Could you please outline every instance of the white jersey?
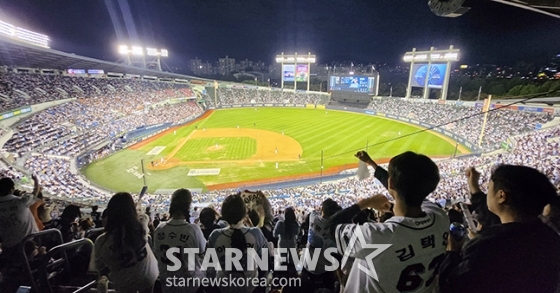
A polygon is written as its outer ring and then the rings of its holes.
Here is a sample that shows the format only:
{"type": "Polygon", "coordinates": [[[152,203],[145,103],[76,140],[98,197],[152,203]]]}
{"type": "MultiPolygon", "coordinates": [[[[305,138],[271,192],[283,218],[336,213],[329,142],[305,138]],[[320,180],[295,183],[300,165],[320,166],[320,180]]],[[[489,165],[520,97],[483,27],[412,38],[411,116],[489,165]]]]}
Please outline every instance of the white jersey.
{"type": "Polygon", "coordinates": [[[304,258],[303,263],[306,270],[316,275],[322,274],[326,272],[325,267],[332,265],[332,262],[327,259],[324,252],[327,248],[336,247],[335,243],[328,235],[329,232],[326,228],[327,220],[322,217],[318,212],[314,211],[310,214],[307,250],[311,258],[304,258]],[[314,252],[318,247],[320,254],[316,266],[314,269],[309,266],[307,260],[314,259],[314,252]]]}
{"type": "Polygon", "coordinates": [[[100,275],[106,275],[105,270],[109,271],[109,279],[115,286],[118,292],[133,292],[145,289],[153,285],[157,279],[158,273],[157,262],[153,253],[147,242],[142,248],[135,251],[131,248],[124,247],[121,252],[116,250],[112,237],[104,233],[97,238],[94,245],[95,263],[96,268],[100,275]]]}
{"type": "Polygon", "coordinates": [[[341,254],[348,252],[350,257],[355,258],[344,292],[376,292],[380,293],[397,292],[435,292],[435,279],[438,268],[445,256],[450,223],[445,212],[435,204],[426,202],[421,207],[427,215],[421,218],[392,217],[384,223],[366,223],[362,225],[348,224],[338,225],[336,229],[336,240],[338,249],[341,254]],[[364,247],[358,240],[352,247],[348,247],[349,241],[355,233],[355,229],[360,229],[367,244],[392,244],[389,248],[372,259],[379,281],[377,281],[361,270],[359,266],[370,269],[365,258],[377,249],[364,247]]]}
{"type": "Polygon", "coordinates": [[[0,236],[2,239],[4,248],[11,248],[17,246],[27,235],[38,232],[37,224],[29,208],[35,201],[35,199],[32,194],[27,193],[19,197],[12,195],[0,196],[0,236]]]}
{"type": "MultiPolygon", "coordinates": [[[[215,229],[211,234],[208,241],[208,248],[216,248],[216,253],[219,259],[222,270],[217,272],[217,278],[228,278],[232,272],[225,272],[225,248],[231,248],[231,236],[233,232],[232,228],[215,229]]],[[[239,228],[244,235],[248,248],[254,248],[257,255],[261,258],[263,257],[262,248],[268,248],[268,243],[260,229],[255,227],[252,228],[243,227],[239,228]]],[[[246,278],[258,278],[258,267],[255,262],[255,270],[247,270],[247,253],[244,253],[240,261],[241,266],[243,267],[243,271],[232,274],[233,278],[237,277],[246,278]]],[[[220,287],[222,293],[227,292],[238,292],[240,288],[234,288],[220,287]]],[[[248,293],[253,292],[256,287],[252,286],[246,286],[244,292],[248,293]]]]}
{"type": "Polygon", "coordinates": [[[206,241],[200,228],[196,225],[189,223],[185,220],[178,220],[172,219],[168,221],[161,223],[154,232],[154,249],[155,255],[158,261],[158,265],[160,274],[160,280],[163,292],[196,292],[199,287],[192,286],[188,287],[173,286],[167,287],[167,278],[179,277],[186,278],[203,278],[206,274],[201,268],[203,256],[206,246],[206,241]],[[189,262],[187,254],[183,254],[178,258],[182,260],[181,269],[171,272],[167,270],[167,265],[174,265],[166,258],[166,251],[172,247],[180,248],[182,252],[184,248],[198,248],[200,253],[195,256],[194,263],[194,271],[188,271],[188,264],[189,262]]]}

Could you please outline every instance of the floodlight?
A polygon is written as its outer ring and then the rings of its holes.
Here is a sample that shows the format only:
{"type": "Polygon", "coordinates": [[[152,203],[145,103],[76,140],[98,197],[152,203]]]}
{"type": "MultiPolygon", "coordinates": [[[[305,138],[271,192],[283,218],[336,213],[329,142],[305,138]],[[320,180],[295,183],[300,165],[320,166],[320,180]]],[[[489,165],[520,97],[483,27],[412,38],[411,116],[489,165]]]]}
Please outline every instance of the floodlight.
{"type": "Polygon", "coordinates": [[[168,57],[168,50],[164,49],[162,49],[161,52],[161,56],[164,57],[168,57]]]}
{"type": "Polygon", "coordinates": [[[120,53],[118,54],[123,54],[125,55],[129,53],[128,46],[124,45],[120,45],[119,48],[118,52],[120,53]]]}
{"type": "Polygon", "coordinates": [[[132,54],[135,55],[143,55],[144,53],[143,54],[143,49],[142,47],[134,46],[132,48],[132,54]]]}
{"type": "Polygon", "coordinates": [[[277,57],[276,60],[277,63],[282,63],[284,59],[285,58],[279,57],[277,57]]]}
{"type": "Polygon", "coordinates": [[[414,60],[426,60],[428,56],[426,55],[428,54],[422,54],[414,56],[414,60]]]}
{"type": "Polygon", "coordinates": [[[444,57],[446,60],[457,61],[458,59],[458,53],[446,53],[444,57]]]}
{"type": "Polygon", "coordinates": [[[413,60],[413,56],[411,55],[405,55],[403,59],[404,59],[405,62],[411,62],[413,60]]]}
{"type": "Polygon", "coordinates": [[[157,50],[154,48],[146,48],[147,55],[150,56],[157,56],[158,54],[157,50]]]}
{"type": "Polygon", "coordinates": [[[48,36],[18,27],[2,21],[0,21],[0,33],[20,40],[26,42],[30,43],[34,45],[39,46],[46,48],[49,48],[48,42],[50,41],[48,36]]]}
{"type": "Polygon", "coordinates": [[[436,60],[440,59],[441,55],[438,53],[433,53],[435,54],[431,54],[430,59],[435,60],[436,60]]]}

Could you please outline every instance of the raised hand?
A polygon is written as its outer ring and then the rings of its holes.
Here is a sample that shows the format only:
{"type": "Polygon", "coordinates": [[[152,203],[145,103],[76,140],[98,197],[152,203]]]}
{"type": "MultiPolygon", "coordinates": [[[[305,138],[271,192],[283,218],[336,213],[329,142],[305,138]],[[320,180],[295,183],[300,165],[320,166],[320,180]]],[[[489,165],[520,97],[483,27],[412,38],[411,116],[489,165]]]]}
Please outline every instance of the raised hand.
{"type": "Polygon", "coordinates": [[[476,167],[471,167],[466,170],[466,172],[467,180],[470,192],[473,194],[481,191],[479,183],[480,177],[481,174],[474,168],[476,167]]]}
{"type": "Polygon", "coordinates": [[[360,151],[355,154],[355,157],[368,164],[372,164],[374,163],[373,161],[367,152],[363,151],[360,151]]]}

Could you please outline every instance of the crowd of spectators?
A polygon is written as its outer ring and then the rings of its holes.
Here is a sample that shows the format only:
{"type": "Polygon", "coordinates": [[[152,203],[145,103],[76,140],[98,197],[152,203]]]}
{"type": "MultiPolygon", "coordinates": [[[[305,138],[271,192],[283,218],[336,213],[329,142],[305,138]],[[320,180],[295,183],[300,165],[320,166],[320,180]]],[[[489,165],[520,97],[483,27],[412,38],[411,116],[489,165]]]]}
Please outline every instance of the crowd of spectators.
{"type": "Polygon", "coordinates": [[[6,99],[0,99],[0,112],[30,105],[56,100],[74,97],[90,97],[107,95],[126,92],[132,92],[149,93],[163,91],[169,96],[192,97],[194,96],[191,89],[185,84],[172,83],[134,79],[89,77],[81,76],[53,74],[43,74],[17,73],[9,72],[7,73],[0,73],[0,93],[6,99]]]}
{"type": "Polygon", "coordinates": [[[86,184],[79,176],[70,170],[70,162],[69,160],[43,155],[33,155],[27,159],[24,166],[26,170],[33,170],[41,181],[45,192],[54,196],[63,196],[69,198],[80,199],[77,201],[93,200],[101,202],[105,202],[109,199],[105,192],[100,192],[86,184]]]}
{"type": "Polygon", "coordinates": [[[329,100],[329,95],[326,93],[320,93],[297,91],[287,91],[275,89],[240,88],[230,87],[219,87],[217,91],[218,99],[218,105],[245,104],[279,103],[288,104],[315,104],[326,105],[329,100]]]}
{"type": "MultiPolygon", "coordinates": [[[[473,143],[478,144],[481,129],[483,125],[484,115],[476,115],[481,113],[481,107],[471,107],[459,105],[455,105],[428,103],[420,103],[412,102],[397,98],[386,98],[382,99],[375,99],[366,108],[379,112],[387,114],[391,114],[406,118],[412,119],[433,125],[439,125],[446,124],[443,128],[464,138],[473,143]],[[445,124],[455,120],[459,120],[453,123],[445,124]]],[[[537,124],[544,124],[553,119],[553,115],[549,113],[539,112],[534,112],[514,111],[506,109],[500,109],[498,110],[489,112],[484,132],[482,143],[482,147],[488,150],[493,150],[509,137],[530,131],[535,130],[537,124]]]]}
{"type": "MultiPolygon", "coordinates": [[[[182,97],[193,94],[191,89],[180,88],[176,84],[168,83],[115,79],[91,78],[84,83],[85,78],[51,75],[7,74],[11,81],[18,81],[15,86],[26,82],[51,78],[67,88],[74,89],[78,88],[88,89],[76,96],[83,97],[71,102],[52,107],[28,118],[16,126],[13,137],[4,145],[8,151],[21,153],[26,152],[37,151],[55,155],[66,155],[73,156],[84,150],[85,146],[92,146],[104,140],[112,138],[141,126],[168,123],[176,123],[196,117],[202,113],[202,109],[193,103],[185,102],[170,104],[167,99],[182,97]]],[[[32,86],[39,86],[43,83],[39,82],[32,86]]],[[[35,103],[41,101],[31,100],[35,103]]]]}
{"type": "MultiPolygon", "coordinates": [[[[0,180],[0,216],[11,214],[11,219],[18,219],[18,226],[0,225],[0,241],[6,245],[0,257],[0,285],[11,290],[30,283],[15,270],[26,270],[21,261],[45,263],[53,260],[41,258],[52,246],[44,242],[37,244],[35,239],[27,239],[38,252],[29,251],[26,260],[15,258],[17,245],[26,235],[50,228],[58,229],[67,243],[84,238],[94,241],[93,251],[83,249],[58,256],[69,260],[74,276],[93,274],[100,283],[97,289],[107,290],[106,279],[117,292],[152,292],[154,286],[164,292],[174,292],[178,283],[170,282],[168,278],[189,276],[199,278],[256,278],[269,276],[269,282],[242,286],[244,292],[265,292],[270,289],[277,289],[314,292],[363,292],[417,289],[427,287],[423,292],[484,292],[484,288],[492,288],[491,292],[553,292],[559,286],[560,258],[554,249],[560,244],[558,210],[558,166],[532,161],[542,155],[557,156],[558,148],[547,150],[533,148],[539,140],[557,147],[560,127],[517,139],[518,151],[510,154],[517,163],[532,163],[546,169],[543,173],[527,166],[505,165],[496,166],[492,159],[509,160],[506,156],[440,162],[438,167],[427,157],[410,152],[396,156],[389,164],[388,170],[377,164],[363,151],[355,155],[374,169],[374,176],[362,182],[354,178],[343,182],[322,184],[314,188],[285,190],[283,194],[240,193],[232,190],[221,191],[212,205],[199,211],[192,206],[197,200],[188,190],[180,189],[171,194],[165,214],[155,214],[150,207],[140,210],[131,194],[121,192],[106,198],[109,204],[101,214],[95,206],[88,215],[76,205],[67,205],[59,216],[45,217],[43,212],[33,213],[34,207],[40,210],[50,208],[50,200],[40,196],[41,190],[50,188],[41,171],[33,176],[34,192],[23,194],[15,190],[13,181],[5,177],[0,180]],[[449,175],[460,178],[463,195],[457,199],[473,212],[479,227],[457,236],[450,224],[466,226],[467,221],[456,202],[441,204],[431,193],[438,184],[445,184],[449,175]],[[270,258],[267,268],[250,267],[242,262],[242,269],[228,267],[225,248],[239,248],[243,261],[248,259],[248,248],[254,248],[259,259],[270,258]],[[372,251],[362,243],[351,241],[358,230],[367,243],[391,243],[390,250],[372,260],[380,277],[376,279],[362,269],[372,251]],[[195,265],[172,270],[166,252],[171,247],[198,249],[198,253],[177,251],[179,259],[188,255],[195,265]],[[215,248],[222,269],[214,271],[203,264],[204,252],[215,248]],[[421,267],[432,267],[423,275],[411,275],[427,282],[408,282],[411,257],[415,271],[426,271],[421,267]],[[465,165],[490,162],[484,177],[473,166],[465,169],[465,165]],[[293,248],[287,259],[280,256],[279,252],[262,248],[293,248]],[[479,183],[487,181],[490,176],[495,187],[488,186],[488,202],[479,183]],[[281,277],[299,281],[284,286],[270,281],[281,277]],[[529,161],[517,155],[527,151],[532,147],[529,161]],[[134,262],[122,264],[133,250],[134,262]],[[338,260],[348,256],[348,262],[332,262],[333,257],[338,260]],[[327,249],[334,249],[335,254],[328,258],[327,249]],[[309,209],[293,210],[308,205],[309,209]],[[337,270],[325,269],[337,265],[337,270]],[[508,278],[514,275],[514,285],[508,278]]],[[[186,285],[194,292],[238,292],[231,283],[219,283],[210,285],[186,285]]],[[[43,161],[55,169],[63,167],[55,161],[40,157],[32,161],[43,161]]],[[[2,169],[0,175],[16,175],[12,169],[2,169]]],[[[40,166],[29,165],[30,170],[40,166]]]]}

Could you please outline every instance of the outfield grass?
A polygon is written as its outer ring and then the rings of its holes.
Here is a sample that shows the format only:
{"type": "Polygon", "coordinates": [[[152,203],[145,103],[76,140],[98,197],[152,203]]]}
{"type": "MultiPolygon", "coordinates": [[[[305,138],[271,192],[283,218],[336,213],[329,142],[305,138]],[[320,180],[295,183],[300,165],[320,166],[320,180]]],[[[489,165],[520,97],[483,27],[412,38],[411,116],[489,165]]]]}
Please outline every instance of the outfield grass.
{"type": "Polygon", "coordinates": [[[208,185],[315,172],[320,171],[321,151],[324,152],[324,169],[357,162],[353,155],[357,149],[364,149],[369,142],[369,153],[375,158],[387,158],[404,151],[409,150],[432,156],[452,155],[456,146],[428,131],[399,139],[395,138],[420,130],[416,127],[391,120],[369,115],[329,110],[286,108],[243,108],[237,109],[216,110],[210,117],[179,129],[176,134],[170,133],[135,150],[129,149],[123,150],[109,157],[89,165],[84,171],[85,175],[94,182],[113,190],[138,191],[142,185],[142,180],[126,171],[135,166],[139,167],[141,158],[146,162],[155,161],[171,153],[174,148],[181,144],[181,140],[189,136],[196,126],[200,128],[253,128],[277,132],[282,132],[298,141],[304,150],[300,161],[279,162],[279,168],[275,169],[275,162],[256,162],[252,164],[220,163],[219,160],[239,160],[251,157],[255,150],[256,141],[247,137],[239,138],[196,138],[188,141],[174,157],[185,161],[209,159],[213,161],[195,166],[179,166],[168,170],[150,171],[146,177],[150,191],[162,188],[199,188],[208,185]],[[222,168],[219,176],[186,177],[189,167],[198,168],[222,168]],[[167,146],[159,155],[146,155],[156,146],[167,146]],[[221,151],[209,151],[216,143],[226,147],[221,151]]]}

